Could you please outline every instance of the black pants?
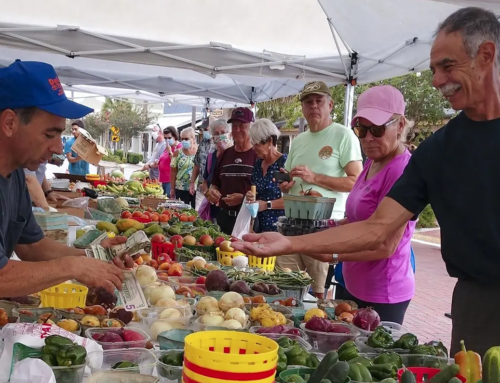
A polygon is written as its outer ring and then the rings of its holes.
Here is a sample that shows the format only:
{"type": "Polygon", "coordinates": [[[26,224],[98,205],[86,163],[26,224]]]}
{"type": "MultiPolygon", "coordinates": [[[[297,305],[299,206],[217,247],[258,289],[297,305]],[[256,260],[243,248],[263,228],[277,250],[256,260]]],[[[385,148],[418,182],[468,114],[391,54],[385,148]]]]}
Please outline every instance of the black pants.
{"type": "Polygon", "coordinates": [[[483,356],[489,348],[500,344],[500,329],[496,320],[500,306],[500,285],[491,286],[479,284],[475,281],[459,279],[454,289],[452,301],[452,329],[451,350],[450,355],[454,355],[461,349],[459,341],[464,340],[467,349],[472,350],[483,356]]]}
{"type": "Polygon", "coordinates": [[[237,213],[239,212],[239,208],[236,212],[236,215],[234,216],[229,215],[227,211],[220,208],[217,214],[217,223],[220,227],[222,232],[228,235],[231,235],[237,218],[237,213]]]}
{"type": "Polygon", "coordinates": [[[403,323],[405,314],[410,302],[410,300],[401,303],[389,304],[370,302],[363,301],[355,297],[351,294],[346,290],[342,293],[344,300],[351,300],[356,302],[360,308],[372,307],[379,315],[382,321],[387,321],[397,323],[402,325],[403,323]]]}
{"type": "Polygon", "coordinates": [[[177,189],[175,189],[175,194],[176,198],[181,200],[186,204],[191,205],[193,209],[195,208],[196,198],[196,194],[192,195],[189,191],[185,191],[177,189]]]}

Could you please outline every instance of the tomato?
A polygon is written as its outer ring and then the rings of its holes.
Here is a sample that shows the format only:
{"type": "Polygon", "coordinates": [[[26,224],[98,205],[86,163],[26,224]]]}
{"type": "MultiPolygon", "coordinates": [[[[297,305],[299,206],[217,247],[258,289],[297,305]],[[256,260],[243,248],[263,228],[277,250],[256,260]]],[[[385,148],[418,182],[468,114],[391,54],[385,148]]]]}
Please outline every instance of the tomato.
{"type": "Polygon", "coordinates": [[[295,298],[291,297],[290,297],[284,300],[284,306],[292,307],[296,307],[297,305],[297,300],[295,298]]]}
{"type": "Polygon", "coordinates": [[[176,217],[180,218],[181,215],[177,212],[174,212],[172,215],[176,217]]]}
{"type": "Polygon", "coordinates": [[[182,276],[183,270],[182,266],[179,264],[172,264],[168,270],[168,275],[171,276],[182,276]]]}
{"type": "Polygon", "coordinates": [[[262,303],[266,303],[266,298],[264,296],[260,295],[256,296],[252,298],[252,303],[258,304],[262,303]]]}
{"type": "Polygon", "coordinates": [[[149,219],[151,219],[151,213],[148,211],[147,211],[143,213],[143,216],[145,216],[149,219]]]}
{"type": "Polygon", "coordinates": [[[187,215],[183,214],[181,216],[180,214],[180,218],[179,216],[181,222],[188,222],[188,218],[189,219],[187,215]]]}
{"type": "Polygon", "coordinates": [[[122,212],[121,217],[123,219],[129,219],[133,216],[131,212],[126,210],[122,212]]]}
{"type": "Polygon", "coordinates": [[[171,218],[167,215],[161,214],[159,217],[159,222],[168,222],[170,219],[171,218]]]}
{"type": "Polygon", "coordinates": [[[154,222],[158,222],[160,219],[159,215],[156,213],[151,213],[150,216],[152,221],[154,222]]]}
{"type": "Polygon", "coordinates": [[[132,217],[137,218],[142,218],[143,214],[141,211],[135,211],[132,213],[132,217]]]}
{"type": "Polygon", "coordinates": [[[194,222],[196,220],[196,216],[192,215],[194,216],[189,216],[188,218],[188,222],[194,222]]]}

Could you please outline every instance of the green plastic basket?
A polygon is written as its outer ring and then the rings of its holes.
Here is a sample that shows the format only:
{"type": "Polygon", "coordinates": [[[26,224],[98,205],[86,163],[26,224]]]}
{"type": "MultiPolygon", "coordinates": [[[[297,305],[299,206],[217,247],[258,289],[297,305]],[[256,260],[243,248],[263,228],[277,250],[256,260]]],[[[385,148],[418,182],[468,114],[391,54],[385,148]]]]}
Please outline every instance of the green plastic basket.
{"type": "Polygon", "coordinates": [[[279,382],[283,383],[287,383],[288,382],[288,378],[292,375],[298,375],[305,379],[306,381],[306,377],[311,375],[315,370],[316,369],[310,368],[298,368],[294,369],[291,369],[283,371],[279,374],[279,382]]]}
{"type": "Polygon", "coordinates": [[[185,336],[186,337],[195,331],[188,329],[175,329],[160,333],[158,336],[158,341],[160,346],[160,350],[165,350],[184,349],[185,336]]]}

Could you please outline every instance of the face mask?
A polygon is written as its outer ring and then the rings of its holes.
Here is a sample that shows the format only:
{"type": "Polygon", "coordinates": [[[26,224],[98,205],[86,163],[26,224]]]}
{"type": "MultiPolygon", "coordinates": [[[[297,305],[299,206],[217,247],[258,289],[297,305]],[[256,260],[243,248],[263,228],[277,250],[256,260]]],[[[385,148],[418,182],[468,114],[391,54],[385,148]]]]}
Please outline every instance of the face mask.
{"type": "Polygon", "coordinates": [[[216,136],[214,137],[214,141],[217,146],[222,149],[226,149],[230,144],[230,138],[228,134],[220,134],[222,135],[216,136]]]}
{"type": "Polygon", "coordinates": [[[159,135],[159,133],[157,132],[152,132],[152,137],[154,140],[158,140],[157,139],[159,135]]]}
{"type": "Polygon", "coordinates": [[[171,146],[173,146],[175,142],[174,138],[170,138],[169,140],[168,138],[168,144],[171,146]]]}
{"type": "Polygon", "coordinates": [[[211,133],[207,131],[204,131],[203,134],[203,138],[206,140],[210,140],[212,137],[211,133]]]}
{"type": "Polygon", "coordinates": [[[191,142],[188,140],[184,140],[183,139],[182,144],[183,149],[187,149],[191,148],[191,142]]]}

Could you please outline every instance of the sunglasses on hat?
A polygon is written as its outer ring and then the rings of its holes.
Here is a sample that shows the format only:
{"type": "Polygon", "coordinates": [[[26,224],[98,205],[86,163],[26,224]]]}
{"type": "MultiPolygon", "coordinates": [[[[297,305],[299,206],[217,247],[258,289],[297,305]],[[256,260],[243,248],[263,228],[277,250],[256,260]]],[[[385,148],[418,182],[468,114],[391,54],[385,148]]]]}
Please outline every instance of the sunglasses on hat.
{"type": "Polygon", "coordinates": [[[386,123],[382,125],[373,125],[369,127],[364,126],[359,124],[359,119],[353,129],[355,135],[359,138],[365,138],[369,130],[372,136],[378,138],[383,137],[386,131],[387,126],[388,126],[395,122],[399,120],[399,117],[393,119],[386,123]]]}

